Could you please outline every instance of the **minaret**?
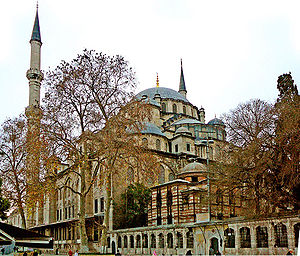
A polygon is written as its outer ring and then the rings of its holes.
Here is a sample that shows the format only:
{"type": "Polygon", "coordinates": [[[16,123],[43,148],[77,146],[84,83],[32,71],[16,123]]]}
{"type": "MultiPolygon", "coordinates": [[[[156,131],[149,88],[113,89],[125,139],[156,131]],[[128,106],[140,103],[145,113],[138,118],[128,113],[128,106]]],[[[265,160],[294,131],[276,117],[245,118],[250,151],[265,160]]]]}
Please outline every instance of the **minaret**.
{"type": "Polygon", "coordinates": [[[37,198],[36,197],[37,184],[39,184],[40,160],[40,123],[42,116],[42,111],[40,107],[40,90],[41,82],[43,79],[43,74],[40,69],[41,51],[41,44],[42,46],[40,31],[38,13],[38,7],[37,5],[36,15],[32,33],[30,42],[31,48],[30,69],[26,72],[26,76],[29,82],[29,104],[26,108],[25,112],[27,119],[27,124],[28,128],[27,133],[27,145],[26,149],[27,153],[26,164],[26,173],[27,191],[26,204],[28,212],[27,222],[27,227],[37,225],[39,221],[36,216],[36,211],[38,208],[36,202],[37,198]]]}
{"type": "Polygon", "coordinates": [[[34,24],[31,38],[30,42],[31,46],[31,52],[30,67],[26,74],[26,76],[29,81],[29,105],[26,109],[26,114],[28,119],[31,119],[33,113],[28,112],[40,112],[40,90],[41,82],[43,79],[43,74],[40,69],[41,55],[41,45],[42,45],[40,32],[38,12],[38,7],[37,7],[35,20],[34,24]]]}
{"type": "Polygon", "coordinates": [[[179,90],[178,92],[186,98],[187,91],[186,88],[184,78],[182,63],[182,58],[181,61],[181,73],[180,77],[179,90]]]}

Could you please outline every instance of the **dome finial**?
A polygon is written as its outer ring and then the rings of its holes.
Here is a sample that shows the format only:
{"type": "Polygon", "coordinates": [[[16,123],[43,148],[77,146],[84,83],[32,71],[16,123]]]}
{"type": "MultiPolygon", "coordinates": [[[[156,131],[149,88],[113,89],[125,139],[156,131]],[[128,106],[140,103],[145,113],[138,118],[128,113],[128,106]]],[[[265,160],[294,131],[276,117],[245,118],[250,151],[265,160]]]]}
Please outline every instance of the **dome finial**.
{"type": "Polygon", "coordinates": [[[157,89],[159,87],[159,83],[158,72],[157,74],[156,85],[157,89]]]}

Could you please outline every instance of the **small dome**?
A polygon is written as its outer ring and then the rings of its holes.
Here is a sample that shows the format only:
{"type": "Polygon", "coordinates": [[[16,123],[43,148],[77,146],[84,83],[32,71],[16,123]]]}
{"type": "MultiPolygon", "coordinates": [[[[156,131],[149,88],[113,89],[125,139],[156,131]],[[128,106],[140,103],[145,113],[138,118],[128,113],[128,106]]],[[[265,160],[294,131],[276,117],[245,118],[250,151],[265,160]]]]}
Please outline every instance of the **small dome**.
{"type": "Polygon", "coordinates": [[[182,127],[178,128],[175,132],[175,134],[182,134],[186,133],[190,135],[193,134],[185,127],[182,127]]]}
{"type": "Polygon", "coordinates": [[[193,162],[188,164],[182,169],[181,173],[198,172],[206,172],[207,170],[207,169],[206,165],[196,162],[193,162]]]}
{"type": "Polygon", "coordinates": [[[220,119],[216,118],[213,119],[208,122],[209,125],[220,125],[225,126],[224,122],[220,119]]]}

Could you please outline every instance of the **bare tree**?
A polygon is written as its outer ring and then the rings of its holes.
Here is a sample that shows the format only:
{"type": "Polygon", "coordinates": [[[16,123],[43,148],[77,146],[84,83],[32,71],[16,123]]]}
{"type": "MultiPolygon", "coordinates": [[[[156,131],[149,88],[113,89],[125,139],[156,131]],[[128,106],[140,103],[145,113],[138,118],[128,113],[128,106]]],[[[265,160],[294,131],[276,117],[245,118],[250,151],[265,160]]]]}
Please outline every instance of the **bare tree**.
{"type": "Polygon", "coordinates": [[[21,217],[22,223],[23,228],[26,228],[25,206],[26,186],[26,168],[25,164],[26,156],[26,132],[27,134],[26,124],[24,116],[19,116],[21,117],[6,120],[1,126],[0,137],[0,174],[3,180],[3,191],[8,199],[12,202],[12,207],[17,207],[19,213],[21,217]]]}
{"type": "Polygon", "coordinates": [[[80,204],[79,220],[80,224],[81,246],[81,251],[88,251],[88,243],[85,224],[86,206],[86,199],[101,168],[106,175],[103,179],[108,194],[105,212],[105,218],[103,226],[105,236],[108,225],[108,215],[110,208],[112,181],[114,175],[118,175],[123,171],[122,164],[129,159],[129,154],[136,156],[139,161],[143,154],[137,146],[136,138],[143,119],[150,113],[146,105],[132,100],[135,83],[134,73],[122,56],[111,57],[94,51],[85,50],[69,63],[63,61],[54,71],[49,71],[46,75],[45,83],[46,89],[46,95],[43,101],[45,135],[52,146],[55,155],[63,159],[67,159],[73,163],[69,171],[73,173],[80,179],[80,188],[77,192],[72,187],[68,188],[79,196],[80,204]]]}

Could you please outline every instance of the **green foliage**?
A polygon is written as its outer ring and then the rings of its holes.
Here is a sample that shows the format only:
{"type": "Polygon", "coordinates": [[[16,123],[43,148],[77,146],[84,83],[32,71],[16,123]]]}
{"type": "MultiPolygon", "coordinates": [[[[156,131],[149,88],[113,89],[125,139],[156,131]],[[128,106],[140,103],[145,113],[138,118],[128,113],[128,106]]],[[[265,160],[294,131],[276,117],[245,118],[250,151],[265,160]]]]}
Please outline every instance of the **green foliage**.
{"type": "Polygon", "coordinates": [[[0,178],[0,217],[2,220],[7,218],[6,213],[5,213],[10,207],[10,203],[8,199],[2,197],[2,181],[0,178]]]}
{"type": "Polygon", "coordinates": [[[121,195],[121,200],[115,205],[114,218],[114,224],[116,229],[123,228],[127,228],[143,226],[147,225],[147,207],[151,199],[151,190],[140,183],[134,183],[127,187],[126,191],[121,195]]]}

